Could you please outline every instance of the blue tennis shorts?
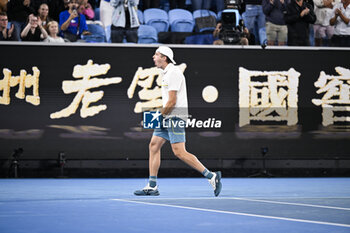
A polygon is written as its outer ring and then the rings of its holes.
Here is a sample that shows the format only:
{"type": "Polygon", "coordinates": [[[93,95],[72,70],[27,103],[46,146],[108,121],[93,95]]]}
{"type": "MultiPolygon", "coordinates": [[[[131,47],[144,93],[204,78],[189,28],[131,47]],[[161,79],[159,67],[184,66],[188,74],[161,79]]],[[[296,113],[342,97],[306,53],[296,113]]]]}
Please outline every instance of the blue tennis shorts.
{"type": "Polygon", "coordinates": [[[164,124],[161,129],[155,129],[153,133],[154,136],[162,137],[163,138],[169,141],[170,141],[171,144],[175,143],[184,142],[186,141],[185,136],[185,126],[181,125],[180,122],[184,122],[182,119],[178,118],[173,118],[169,119],[165,119],[164,124]]]}

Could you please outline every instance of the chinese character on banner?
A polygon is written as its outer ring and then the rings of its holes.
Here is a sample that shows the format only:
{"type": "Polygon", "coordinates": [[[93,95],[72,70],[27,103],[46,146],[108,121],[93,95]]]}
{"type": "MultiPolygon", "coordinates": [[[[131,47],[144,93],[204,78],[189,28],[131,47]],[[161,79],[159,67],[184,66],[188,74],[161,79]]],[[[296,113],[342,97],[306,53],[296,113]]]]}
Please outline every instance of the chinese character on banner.
{"type": "Polygon", "coordinates": [[[286,121],[288,126],[296,125],[298,121],[297,103],[298,101],[298,86],[300,73],[296,71],[292,68],[287,71],[273,71],[269,72],[265,71],[252,71],[239,67],[239,106],[240,110],[239,117],[239,127],[249,125],[251,121],[273,121],[275,122],[286,121]]]}
{"type": "MultiPolygon", "coordinates": [[[[136,87],[139,86],[143,89],[138,92],[139,99],[141,100],[136,103],[134,110],[135,113],[140,113],[144,111],[153,110],[162,107],[161,88],[161,83],[163,74],[161,69],[155,67],[143,69],[142,67],[139,67],[135,74],[131,84],[127,91],[128,97],[129,99],[133,98],[136,87]],[[155,78],[156,79],[155,86],[154,84],[155,78]]],[[[183,73],[186,68],[186,64],[182,64],[178,66],[183,73]]]]}
{"type": "Polygon", "coordinates": [[[25,99],[25,101],[32,104],[36,106],[40,104],[39,89],[39,82],[40,70],[36,67],[32,67],[33,75],[27,74],[26,70],[21,70],[19,76],[12,76],[12,72],[8,69],[3,69],[4,78],[0,82],[0,91],[4,91],[0,99],[0,104],[6,105],[10,105],[10,91],[11,87],[19,86],[17,92],[15,96],[20,99],[25,99]],[[25,92],[26,88],[30,88],[31,86],[33,89],[33,95],[29,95],[25,96],[25,92]]]}
{"type": "Polygon", "coordinates": [[[82,106],[80,112],[80,116],[84,118],[98,114],[99,112],[107,109],[107,105],[99,105],[90,107],[89,104],[96,102],[102,98],[105,92],[99,91],[90,92],[89,89],[95,88],[112,84],[117,84],[121,82],[122,78],[118,77],[110,78],[97,78],[89,79],[93,77],[106,74],[110,68],[109,64],[98,65],[93,63],[90,59],[86,65],[78,65],[74,66],[73,73],[73,77],[81,80],[71,81],[63,81],[62,88],[65,94],[77,92],[75,97],[70,105],[64,109],[60,111],[50,114],[50,118],[55,119],[59,118],[68,117],[76,112],[76,111],[79,106],[80,102],[82,102],[82,106]]]}
{"type": "Polygon", "coordinates": [[[335,123],[336,122],[350,122],[350,116],[339,116],[345,113],[350,114],[350,70],[340,67],[336,67],[335,69],[339,76],[328,75],[322,71],[318,79],[314,84],[318,88],[317,94],[325,93],[321,99],[313,99],[312,102],[318,106],[322,106],[322,122],[323,126],[327,126],[335,123]],[[336,117],[335,112],[338,112],[336,117]]]}

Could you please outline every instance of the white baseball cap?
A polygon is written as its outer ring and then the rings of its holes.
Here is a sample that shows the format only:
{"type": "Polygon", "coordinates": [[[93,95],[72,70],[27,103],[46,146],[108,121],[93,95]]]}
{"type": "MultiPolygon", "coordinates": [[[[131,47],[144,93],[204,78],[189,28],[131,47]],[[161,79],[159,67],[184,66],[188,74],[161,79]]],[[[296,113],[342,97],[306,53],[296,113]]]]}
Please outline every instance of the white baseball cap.
{"type": "Polygon", "coordinates": [[[155,51],[161,53],[163,55],[167,56],[170,60],[172,63],[176,64],[176,62],[174,60],[174,55],[172,49],[166,46],[161,46],[155,51]]]}

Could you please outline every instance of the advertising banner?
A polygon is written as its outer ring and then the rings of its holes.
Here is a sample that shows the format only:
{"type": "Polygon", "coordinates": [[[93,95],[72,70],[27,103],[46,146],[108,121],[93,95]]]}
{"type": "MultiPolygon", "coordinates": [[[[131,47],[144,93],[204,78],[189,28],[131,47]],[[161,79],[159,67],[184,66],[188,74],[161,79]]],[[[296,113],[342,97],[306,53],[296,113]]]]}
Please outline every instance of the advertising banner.
{"type": "MultiPolygon", "coordinates": [[[[174,58],[186,78],[188,101],[188,118],[185,123],[186,129],[187,149],[200,158],[217,159],[249,158],[259,156],[261,148],[268,148],[270,157],[285,159],[345,158],[350,155],[350,62],[350,50],[283,48],[263,49],[259,48],[186,46],[173,46],[174,58]]],[[[145,123],[151,123],[154,115],[148,115],[144,123],[145,112],[154,111],[162,107],[161,88],[163,71],[155,67],[152,58],[157,46],[122,45],[92,45],[88,44],[64,45],[24,44],[0,44],[0,67],[2,74],[0,82],[0,159],[7,159],[17,148],[23,148],[23,159],[54,159],[60,151],[64,151],[71,159],[148,159],[148,143],[154,129],[145,129],[145,123]]],[[[162,151],[162,158],[174,158],[169,146],[165,146],[162,151]]]]}

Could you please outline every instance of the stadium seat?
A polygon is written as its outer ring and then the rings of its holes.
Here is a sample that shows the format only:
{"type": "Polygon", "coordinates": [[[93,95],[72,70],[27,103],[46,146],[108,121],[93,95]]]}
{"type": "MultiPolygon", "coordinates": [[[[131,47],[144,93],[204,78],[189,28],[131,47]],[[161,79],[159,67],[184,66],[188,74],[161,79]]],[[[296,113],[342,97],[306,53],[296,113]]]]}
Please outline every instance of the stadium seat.
{"type": "Polygon", "coordinates": [[[83,35],[82,38],[84,40],[87,42],[93,43],[106,42],[106,34],[104,29],[101,25],[97,24],[87,24],[88,30],[91,34],[92,35],[83,35]]]}
{"type": "Polygon", "coordinates": [[[140,24],[144,24],[144,16],[142,11],[138,9],[137,11],[139,22],[140,24]]]}
{"type": "Polygon", "coordinates": [[[158,42],[157,31],[154,27],[147,25],[140,25],[138,29],[138,43],[141,44],[149,44],[156,43],[158,42]]]}
{"type": "Polygon", "coordinates": [[[217,21],[221,21],[222,13],[222,11],[221,11],[217,13],[217,21]]]}
{"type": "MultiPolygon", "coordinates": [[[[209,10],[199,9],[201,10],[196,10],[193,12],[193,16],[194,20],[197,18],[209,16],[214,16],[216,20],[217,18],[217,16],[215,12],[209,10]]],[[[216,24],[215,27],[208,27],[200,29],[199,32],[208,31],[214,31],[216,27],[216,24]]]]}
{"type": "Polygon", "coordinates": [[[192,32],[194,27],[194,21],[193,16],[191,12],[183,9],[173,9],[168,12],[169,18],[170,27],[172,32],[192,32]]]}
{"type": "Polygon", "coordinates": [[[144,16],[144,24],[152,26],[156,29],[158,33],[161,32],[167,32],[169,28],[169,23],[168,16],[167,12],[161,9],[155,8],[149,8],[151,9],[146,9],[143,14],[144,16]]]}

